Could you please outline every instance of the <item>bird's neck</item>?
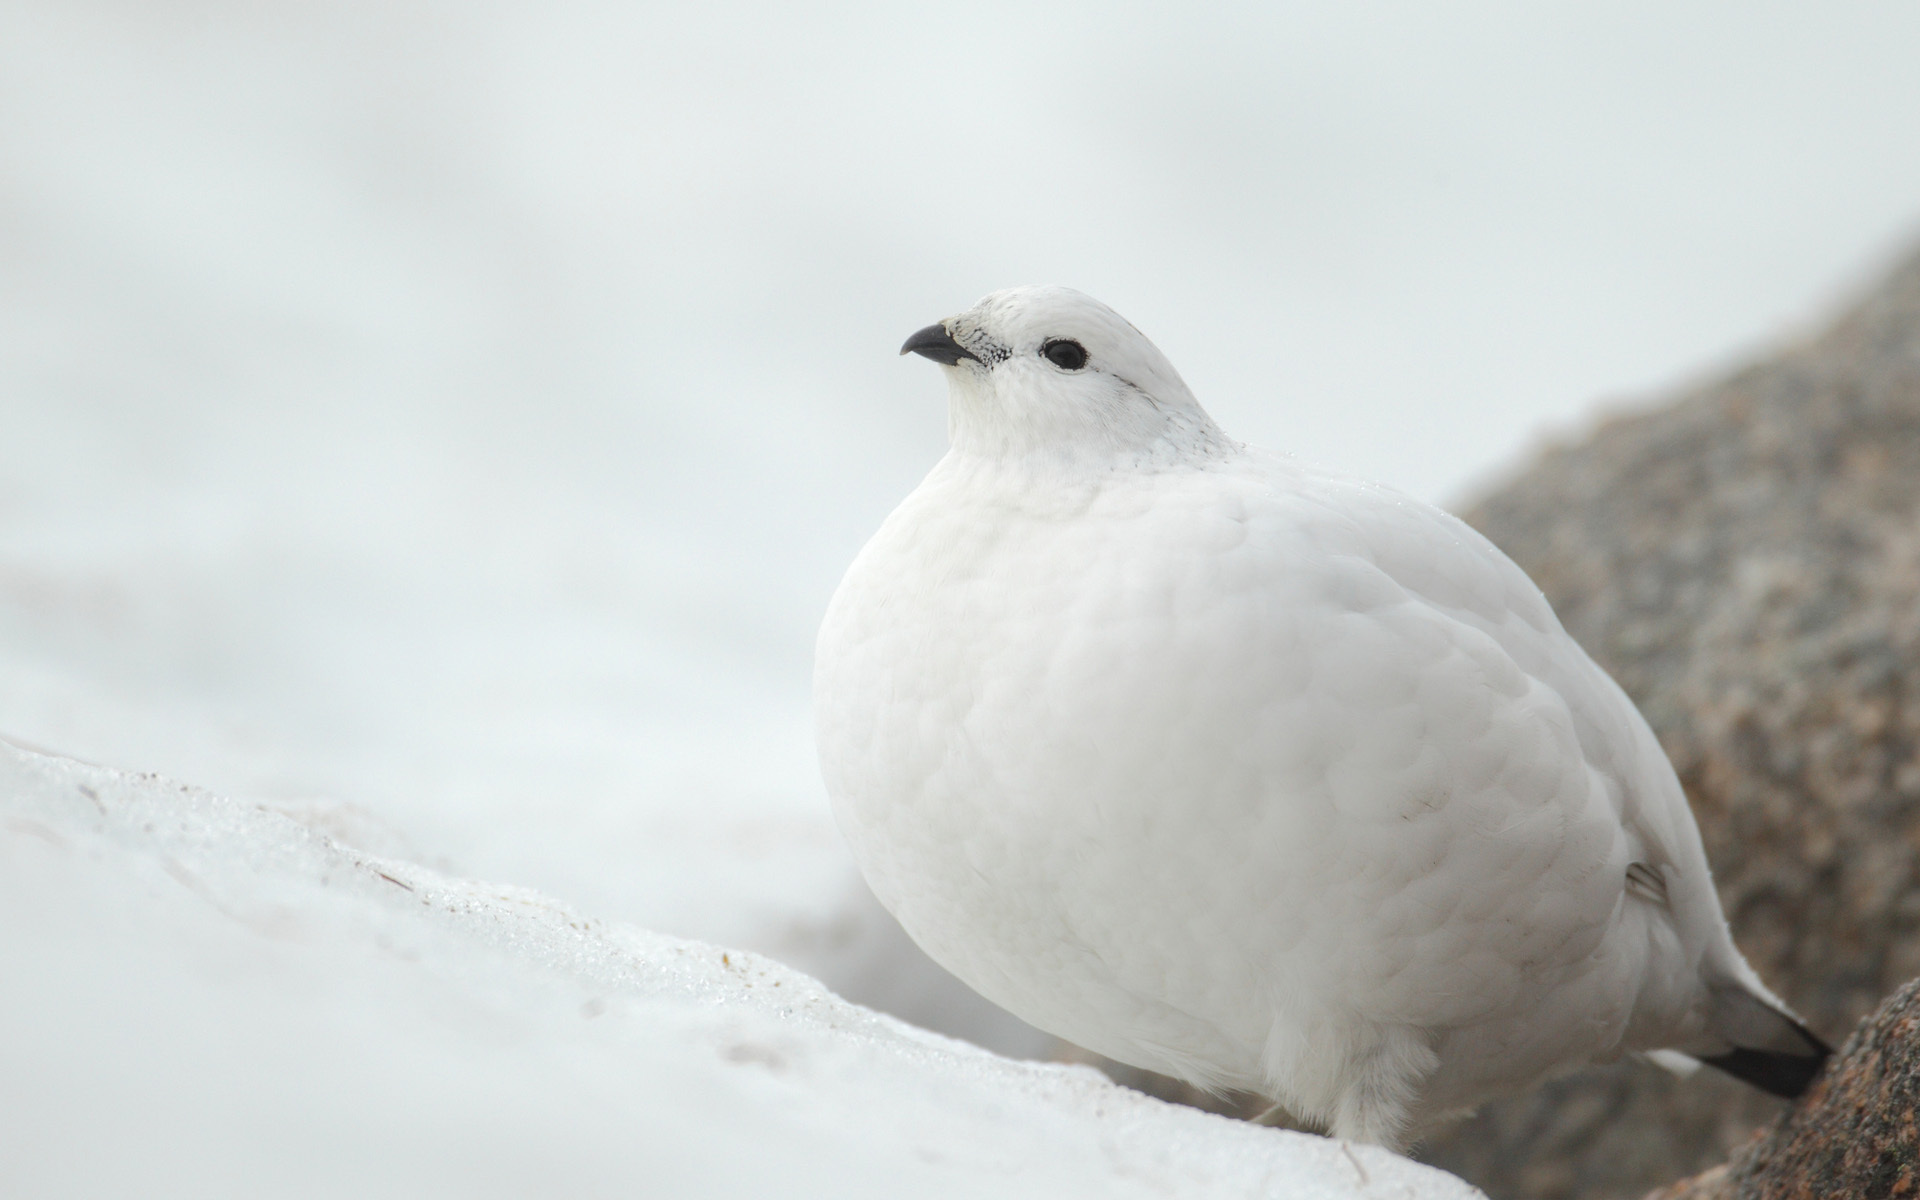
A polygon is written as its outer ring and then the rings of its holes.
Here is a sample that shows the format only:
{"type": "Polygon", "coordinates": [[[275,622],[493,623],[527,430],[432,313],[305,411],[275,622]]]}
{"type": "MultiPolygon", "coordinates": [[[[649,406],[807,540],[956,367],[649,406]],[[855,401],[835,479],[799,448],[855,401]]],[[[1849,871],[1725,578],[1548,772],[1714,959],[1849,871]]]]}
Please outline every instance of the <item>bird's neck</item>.
{"type": "Polygon", "coordinates": [[[1174,469],[1222,460],[1242,450],[1195,404],[1147,408],[1135,404],[1102,411],[1080,406],[1033,406],[1024,409],[1006,404],[1003,398],[956,387],[949,400],[949,434],[953,455],[996,467],[999,473],[1061,479],[1108,475],[1116,472],[1174,469]]]}

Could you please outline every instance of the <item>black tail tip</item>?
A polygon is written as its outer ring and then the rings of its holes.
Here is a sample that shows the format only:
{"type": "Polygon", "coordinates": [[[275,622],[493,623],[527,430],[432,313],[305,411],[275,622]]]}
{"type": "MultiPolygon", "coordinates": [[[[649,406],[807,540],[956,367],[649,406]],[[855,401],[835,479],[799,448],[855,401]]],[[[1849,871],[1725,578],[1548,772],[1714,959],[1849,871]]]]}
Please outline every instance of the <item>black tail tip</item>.
{"type": "Polygon", "coordinates": [[[1773,1095],[1788,1099],[1796,1098],[1805,1092],[1833,1051],[1809,1032],[1806,1036],[1813,1045],[1805,1055],[1736,1047],[1728,1053],[1711,1057],[1703,1057],[1701,1061],[1773,1095]]]}

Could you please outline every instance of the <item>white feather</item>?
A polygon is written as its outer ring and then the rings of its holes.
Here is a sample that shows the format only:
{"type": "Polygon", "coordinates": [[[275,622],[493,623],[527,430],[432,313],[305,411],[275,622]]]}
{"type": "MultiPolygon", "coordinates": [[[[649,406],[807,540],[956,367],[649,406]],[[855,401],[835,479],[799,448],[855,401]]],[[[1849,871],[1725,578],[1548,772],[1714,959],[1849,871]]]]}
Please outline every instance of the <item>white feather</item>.
{"type": "Polygon", "coordinates": [[[929,954],[988,997],[1042,1028],[1111,1057],[1210,1086],[1259,1090],[1348,1137],[1399,1146],[1422,1122],[1598,1058],[1704,1042],[1709,980],[1759,985],[1729,940],[1697,832],[1670,764],[1632,703],[1562,629],[1538,588],[1491,543],[1450,515],[1394,492],[1240,446],[1215,427],[1159,350],[1114,312],[1073,291],[1049,287],[996,293],[946,327],[978,359],[949,366],[952,450],[864,548],[834,598],[818,639],[816,706],[821,764],[838,819],[874,891],[929,954]],[[1087,366],[1063,371],[1040,351],[1062,337],[1085,346],[1087,366]]]}

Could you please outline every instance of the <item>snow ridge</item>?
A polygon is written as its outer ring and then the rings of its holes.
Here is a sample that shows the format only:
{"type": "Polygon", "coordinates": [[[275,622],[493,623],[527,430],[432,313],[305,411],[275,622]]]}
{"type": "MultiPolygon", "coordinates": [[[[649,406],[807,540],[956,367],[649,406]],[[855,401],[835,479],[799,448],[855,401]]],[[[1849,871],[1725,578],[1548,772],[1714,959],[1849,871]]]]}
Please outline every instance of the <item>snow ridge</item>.
{"type": "Polygon", "coordinates": [[[1249,1126],[1147,1099],[1081,1067],[1010,1061],[842,1001],[812,979],[766,958],[591,919],[531,890],[450,878],[413,862],[367,853],[283,813],[166,780],[0,746],[0,1046],[0,1156],[19,1195],[604,1195],[1466,1197],[1480,1194],[1454,1178],[1375,1149],[1249,1126]]]}

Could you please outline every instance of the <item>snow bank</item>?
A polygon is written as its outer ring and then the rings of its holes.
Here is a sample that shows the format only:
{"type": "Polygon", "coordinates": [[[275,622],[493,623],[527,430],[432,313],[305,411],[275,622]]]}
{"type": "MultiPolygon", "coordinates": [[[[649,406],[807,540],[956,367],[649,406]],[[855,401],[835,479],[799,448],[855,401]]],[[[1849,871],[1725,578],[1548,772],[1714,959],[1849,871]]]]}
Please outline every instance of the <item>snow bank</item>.
{"type": "Polygon", "coordinates": [[[11,1195],[30,1196],[1025,1196],[1467,1197],[1479,1194],[1456,1179],[1374,1149],[1247,1126],[1125,1092],[1087,1068],[1009,1061],[842,1001],[809,978],[764,958],[594,920],[531,891],[445,877],[416,864],[363,852],[292,816],[148,776],[0,747],[0,1159],[11,1195]]]}

